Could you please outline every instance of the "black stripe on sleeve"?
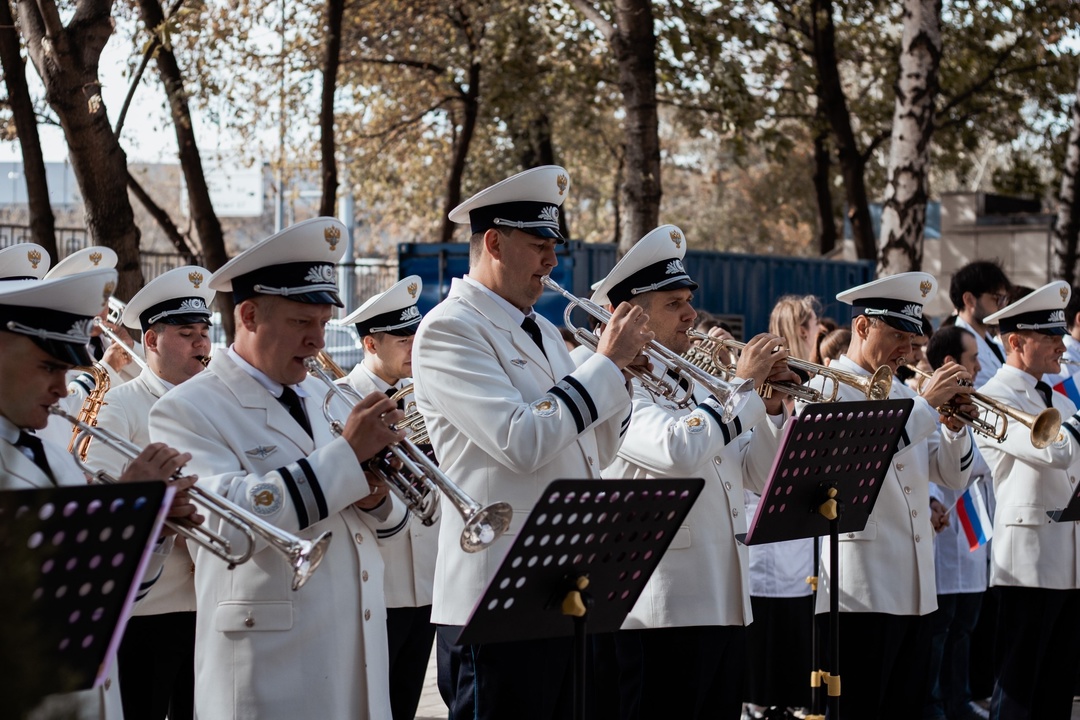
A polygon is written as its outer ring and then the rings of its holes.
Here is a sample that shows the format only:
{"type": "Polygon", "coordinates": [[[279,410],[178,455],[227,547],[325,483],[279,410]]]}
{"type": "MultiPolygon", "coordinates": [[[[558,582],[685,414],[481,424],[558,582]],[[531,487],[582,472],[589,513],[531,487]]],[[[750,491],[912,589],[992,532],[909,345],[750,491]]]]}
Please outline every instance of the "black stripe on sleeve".
{"type": "Polygon", "coordinates": [[[316,476],[315,472],[306,458],[302,458],[297,461],[297,464],[303,472],[307,479],[308,486],[309,486],[315,499],[319,514],[319,521],[327,518],[329,514],[326,500],[316,476]]]}
{"type": "Polygon", "coordinates": [[[302,494],[296,485],[296,481],[288,467],[281,467],[277,471],[282,478],[291,498],[293,506],[296,512],[298,521],[299,529],[306,529],[310,524],[308,515],[302,494]]]}
{"type": "Polygon", "coordinates": [[[564,389],[557,385],[550,388],[550,393],[559,397],[563,406],[569,410],[576,424],[578,433],[583,433],[586,427],[583,418],[573,400],[564,389]]]}

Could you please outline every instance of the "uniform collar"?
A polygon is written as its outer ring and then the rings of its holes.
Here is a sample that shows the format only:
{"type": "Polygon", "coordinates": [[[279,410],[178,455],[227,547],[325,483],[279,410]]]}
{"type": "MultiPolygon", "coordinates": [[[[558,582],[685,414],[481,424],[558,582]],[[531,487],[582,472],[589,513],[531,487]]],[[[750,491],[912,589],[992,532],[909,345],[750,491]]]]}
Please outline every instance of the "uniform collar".
{"type": "MultiPolygon", "coordinates": [[[[273,380],[262,371],[252,365],[236,352],[233,345],[230,345],[228,349],[229,356],[234,362],[240,368],[254,379],[263,387],[275,398],[280,398],[285,386],[273,380]]],[[[307,392],[303,387],[301,383],[291,386],[299,397],[309,397],[307,392]]]]}

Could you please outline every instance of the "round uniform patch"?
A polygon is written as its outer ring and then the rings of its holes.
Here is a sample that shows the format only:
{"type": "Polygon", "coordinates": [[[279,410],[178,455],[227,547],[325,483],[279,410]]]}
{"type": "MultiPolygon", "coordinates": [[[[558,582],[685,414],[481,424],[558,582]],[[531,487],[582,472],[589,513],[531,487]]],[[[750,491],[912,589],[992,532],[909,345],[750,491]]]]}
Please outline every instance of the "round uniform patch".
{"type": "Polygon", "coordinates": [[[545,418],[554,415],[558,409],[558,404],[554,397],[548,395],[536,401],[531,404],[534,413],[539,417],[545,418]]]}
{"type": "Polygon", "coordinates": [[[700,411],[694,411],[683,418],[683,422],[686,426],[689,432],[695,434],[702,432],[706,426],[706,419],[700,411]]]}
{"type": "Polygon", "coordinates": [[[277,487],[270,483],[260,483],[255,485],[250,489],[249,494],[251,501],[251,510],[257,514],[267,516],[278,512],[282,506],[282,501],[280,493],[277,487]]]}

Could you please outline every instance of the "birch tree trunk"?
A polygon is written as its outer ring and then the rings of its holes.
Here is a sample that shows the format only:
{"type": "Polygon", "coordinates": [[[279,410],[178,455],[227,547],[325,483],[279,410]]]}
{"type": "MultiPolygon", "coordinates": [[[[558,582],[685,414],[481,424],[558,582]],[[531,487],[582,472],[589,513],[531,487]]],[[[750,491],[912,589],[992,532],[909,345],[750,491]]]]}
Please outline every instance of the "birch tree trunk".
{"type": "Polygon", "coordinates": [[[891,134],[889,161],[880,235],[879,276],[920,270],[922,266],[931,140],[934,126],[934,105],[938,91],[938,71],[942,49],[940,21],[942,5],[941,0],[904,0],[903,20],[904,24],[898,76],[895,86],[895,104],[891,134]]]}
{"type": "Polygon", "coordinates": [[[1071,109],[1071,125],[1062,176],[1061,186],[1058,198],[1058,209],[1053,240],[1053,258],[1052,277],[1064,280],[1072,285],[1075,283],[1078,239],[1080,232],[1080,195],[1077,191],[1077,174],[1080,170],[1080,78],[1078,78],[1077,93],[1071,109]]]}

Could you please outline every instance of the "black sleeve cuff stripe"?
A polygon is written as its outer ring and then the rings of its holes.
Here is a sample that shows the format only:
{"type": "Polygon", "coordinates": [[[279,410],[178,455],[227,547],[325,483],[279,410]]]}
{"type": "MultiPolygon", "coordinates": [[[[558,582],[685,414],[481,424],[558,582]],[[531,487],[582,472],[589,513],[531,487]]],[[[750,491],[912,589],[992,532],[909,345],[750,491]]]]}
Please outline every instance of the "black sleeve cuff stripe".
{"type": "Polygon", "coordinates": [[[737,415],[733,420],[735,431],[735,436],[737,437],[743,433],[743,429],[742,424],[740,419],[737,415]]]}
{"type": "Polygon", "coordinates": [[[1076,442],[1080,443],[1080,431],[1071,423],[1067,422],[1063,424],[1063,428],[1069,431],[1071,435],[1072,435],[1076,442]]]}
{"type": "Polygon", "coordinates": [[[586,426],[580,411],[573,401],[561,385],[556,385],[551,388],[550,392],[560,398],[564,406],[568,409],[576,424],[578,434],[584,432],[586,426]]]}
{"type": "Polygon", "coordinates": [[[77,384],[89,395],[93,392],[95,385],[92,381],[87,382],[88,375],[84,374],[77,377],[72,380],[72,383],[77,384]]]}
{"type": "Polygon", "coordinates": [[[589,415],[591,419],[589,424],[596,422],[599,416],[595,403],[592,401],[591,396],[587,390],[577,379],[568,374],[562,381],[575,389],[588,410],[589,415]]]}
{"type": "Polygon", "coordinates": [[[329,514],[326,500],[314,471],[309,462],[306,458],[302,458],[297,461],[297,464],[303,472],[314,499],[318,513],[319,521],[325,519],[329,514]]]}
{"type": "Polygon", "coordinates": [[[306,528],[310,525],[308,513],[301,494],[293,477],[291,471],[288,467],[282,467],[277,471],[282,478],[291,498],[293,506],[296,512],[299,527],[301,530],[306,528]]]}
{"type": "Polygon", "coordinates": [[[898,450],[904,448],[910,444],[910,440],[906,428],[901,431],[900,441],[898,445],[898,450]]]}
{"type": "Polygon", "coordinates": [[[698,405],[698,408],[703,410],[713,417],[718,425],[723,426],[724,424],[721,418],[721,413],[717,407],[710,401],[707,400],[698,405]]]}
{"type": "Polygon", "coordinates": [[[160,578],[165,568],[162,566],[154,577],[148,580],[144,580],[140,585],[136,595],[136,601],[141,600],[145,597],[160,578]]]}
{"type": "Polygon", "coordinates": [[[395,527],[376,530],[377,538],[382,539],[394,536],[403,530],[408,525],[410,517],[410,512],[406,512],[403,518],[395,527]]]}

